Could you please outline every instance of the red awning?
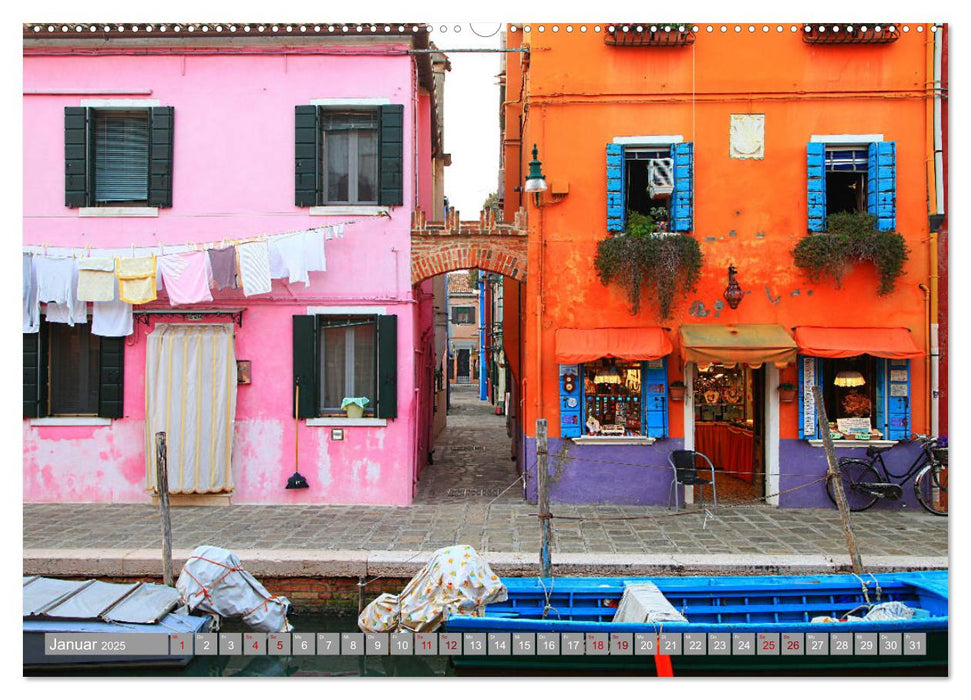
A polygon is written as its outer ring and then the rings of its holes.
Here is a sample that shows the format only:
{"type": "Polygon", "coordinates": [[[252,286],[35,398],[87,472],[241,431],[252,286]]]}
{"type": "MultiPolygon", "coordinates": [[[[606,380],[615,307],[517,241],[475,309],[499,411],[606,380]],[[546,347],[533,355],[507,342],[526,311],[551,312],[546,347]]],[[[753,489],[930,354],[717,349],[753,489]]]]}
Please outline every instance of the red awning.
{"type": "Polygon", "coordinates": [[[638,328],[557,329],[556,334],[556,361],[561,364],[576,364],[593,361],[605,357],[631,361],[659,359],[671,353],[673,348],[666,331],[660,327],[642,327],[638,328]]]}
{"type": "Polygon", "coordinates": [[[905,328],[853,328],[800,326],[795,329],[795,337],[800,353],[811,356],[827,358],[841,358],[867,354],[872,356],[890,359],[910,359],[922,357],[926,354],[915,342],[909,330],[905,328]]]}

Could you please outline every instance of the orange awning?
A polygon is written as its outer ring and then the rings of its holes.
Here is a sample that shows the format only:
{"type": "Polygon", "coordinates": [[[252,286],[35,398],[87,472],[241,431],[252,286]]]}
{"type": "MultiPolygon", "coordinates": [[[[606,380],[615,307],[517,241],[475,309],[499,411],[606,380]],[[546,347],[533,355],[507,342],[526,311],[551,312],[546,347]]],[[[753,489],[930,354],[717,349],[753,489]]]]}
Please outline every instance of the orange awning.
{"type": "Polygon", "coordinates": [[[771,362],[780,367],[794,361],[796,354],[796,343],[782,326],[775,324],[741,324],[735,325],[693,324],[681,326],[680,332],[683,359],[687,362],[732,364],[741,363],[757,367],[766,362],[771,362]]]}
{"type": "Polygon", "coordinates": [[[851,328],[802,326],[795,329],[795,337],[800,353],[811,356],[827,358],[842,358],[866,354],[877,357],[892,359],[910,359],[923,357],[925,353],[916,344],[909,330],[905,328],[851,328]]]}
{"type": "Polygon", "coordinates": [[[671,353],[673,348],[666,331],[660,327],[641,327],[635,328],[561,329],[556,330],[556,361],[561,364],[576,364],[593,361],[605,357],[631,361],[659,359],[671,353]]]}

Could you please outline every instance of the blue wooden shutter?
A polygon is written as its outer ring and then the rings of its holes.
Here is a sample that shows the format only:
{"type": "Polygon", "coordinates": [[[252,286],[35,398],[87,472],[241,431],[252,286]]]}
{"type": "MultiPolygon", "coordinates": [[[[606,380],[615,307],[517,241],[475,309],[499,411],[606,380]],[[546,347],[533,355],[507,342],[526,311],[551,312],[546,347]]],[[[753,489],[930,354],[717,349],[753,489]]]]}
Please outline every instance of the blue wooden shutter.
{"type": "Polygon", "coordinates": [[[892,231],[896,230],[895,210],[896,188],[895,165],[895,142],[877,142],[869,144],[868,159],[868,213],[877,218],[877,230],[884,231],[892,231]]]}
{"type": "Polygon", "coordinates": [[[88,182],[88,122],[90,114],[90,108],[80,107],[65,107],[65,207],[84,207],[90,205],[88,182]]]}
{"type": "Polygon", "coordinates": [[[578,437],[582,435],[582,404],[580,390],[582,380],[578,365],[559,365],[558,373],[560,396],[560,419],[561,437],[565,438],[578,437]],[[572,391],[568,391],[565,387],[564,376],[571,373],[575,378],[572,391]]]}
{"type": "Polygon", "coordinates": [[[626,224],[626,213],[624,183],[624,150],[622,145],[612,143],[607,145],[607,232],[623,232],[626,224]]]}
{"type": "Polygon", "coordinates": [[[687,232],[693,230],[693,143],[677,143],[671,146],[671,155],[674,167],[674,179],[672,196],[671,213],[672,231],[687,232]]]}
{"type": "Polygon", "coordinates": [[[174,151],[174,107],[164,106],[150,108],[150,132],[151,144],[150,148],[148,201],[149,205],[166,208],[172,206],[173,161],[174,151]]]}
{"type": "Polygon", "coordinates": [[[294,415],[299,418],[307,418],[316,417],[317,413],[316,409],[318,396],[317,379],[319,364],[318,360],[317,317],[313,315],[294,315],[292,330],[293,376],[294,415]],[[300,388],[298,403],[296,388],[298,384],[300,388]]]}
{"type": "Polygon", "coordinates": [[[642,421],[647,436],[657,438],[666,438],[668,434],[668,392],[667,358],[661,358],[660,361],[646,362],[642,363],[642,403],[644,415],[642,421]],[[654,367],[650,365],[659,363],[660,366],[654,367]]]}
{"type": "Polygon", "coordinates": [[[396,206],[403,205],[403,105],[393,104],[380,106],[379,153],[379,163],[378,184],[380,205],[396,206]]]}
{"type": "Polygon", "coordinates": [[[887,361],[883,358],[875,358],[875,373],[876,377],[875,386],[875,399],[876,405],[874,413],[876,428],[882,432],[885,439],[890,439],[888,434],[887,425],[887,361]]]}
{"type": "Polygon", "coordinates": [[[808,230],[814,232],[822,232],[826,230],[826,183],[825,160],[825,143],[811,143],[807,144],[807,182],[808,230]]]}
{"type": "Polygon", "coordinates": [[[911,433],[910,408],[911,387],[910,378],[910,360],[886,360],[886,417],[887,429],[885,433],[886,439],[895,440],[909,440],[911,433]],[[904,380],[895,382],[895,378],[904,380]]]}
{"type": "Polygon", "coordinates": [[[397,346],[397,315],[377,315],[377,396],[376,417],[390,419],[396,418],[398,405],[397,368],[398,359],[397,346]]]}
{"type": "Polygon", "coordinates": [[[821,439],[821,431],[815,411],[815,405],[811,387],[818,385],[822,386],[823,359],[798,354],[797,358],[798,386],[798,409],[799,413],[798,434],[799,439],[821,439]]]}
{"type": "Polygon", "coordinates": [[[296,105],[295,110],[295,206],[306,207],[317,205],[320,188],[320,142],[321,138],[318,107],[313,105],[296,105]]]}

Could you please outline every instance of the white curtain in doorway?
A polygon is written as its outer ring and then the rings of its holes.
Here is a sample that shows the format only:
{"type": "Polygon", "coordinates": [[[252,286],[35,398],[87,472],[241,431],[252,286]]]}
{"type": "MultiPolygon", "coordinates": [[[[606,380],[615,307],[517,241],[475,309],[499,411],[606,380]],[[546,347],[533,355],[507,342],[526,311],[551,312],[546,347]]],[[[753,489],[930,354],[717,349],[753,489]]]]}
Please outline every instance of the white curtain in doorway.
{"type": "Polygon", "coordinates": [[[166,433],[167,467],[170,493],[207,493],[231,491],[233,486],[230,468],[237,394],[237,375],[232,324],[158,324],[147,340],[146,381],[146,463],[148,486],[157,489],[155,434],[162,431],[166,433]]]}

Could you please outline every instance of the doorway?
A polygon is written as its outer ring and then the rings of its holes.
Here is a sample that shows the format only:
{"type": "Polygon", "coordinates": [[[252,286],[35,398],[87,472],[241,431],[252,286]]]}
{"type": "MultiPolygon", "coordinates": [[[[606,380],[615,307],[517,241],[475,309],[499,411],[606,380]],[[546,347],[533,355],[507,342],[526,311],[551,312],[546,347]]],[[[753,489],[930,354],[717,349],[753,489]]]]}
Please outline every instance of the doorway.
{"type": "Polygon", "coordinates": [[[458,350],[457,359],[456,381],[459,383],[469,383],[471,379],[470,372],[470,350],[466,348],[462,348],[458,350]]]}

